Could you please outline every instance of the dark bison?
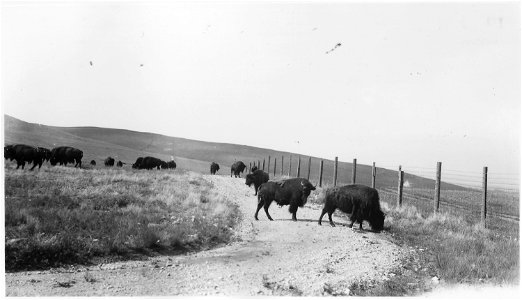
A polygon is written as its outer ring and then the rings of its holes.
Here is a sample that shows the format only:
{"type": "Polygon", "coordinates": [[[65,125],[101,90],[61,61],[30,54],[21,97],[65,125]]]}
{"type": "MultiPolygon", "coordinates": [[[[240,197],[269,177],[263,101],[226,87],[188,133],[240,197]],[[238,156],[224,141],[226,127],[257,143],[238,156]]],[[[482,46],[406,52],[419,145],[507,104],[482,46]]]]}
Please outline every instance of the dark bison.
{"type": "Polygon", "coordinates": [[[83,152],[80,150],[72,147],[63,146],[51,149],[51,155],[50,162],[54,167],[58,163],[61,165],[67,165],[67,163],[75,163],[75,167],[81,167],[81,160],[83,156],[83,152]]]}
{"type": "Polygon", "coordinates": [[[254,165],[251,169],[251,172],[256,172],[254,171],[258,170],[258,167],[254,165]]]}
{"type": "Polygon", "coordinates": [[[262,185],[261,184],[268,182],[269,178],[269,174],[261,170],[255,170],[254,172],[246,175],[246,180],[245,184],[249,186],[250,187],[253,183],[254,185],[255,190],[255,194],[256,196],[258,192],[258,188],[262,185]]]}
{"type": "Polygon", "coordinates": [[[325,199],[325,204],[319,219],[319,225],[321,225],[321,221],[325,213],[328,213],[329,220],[331,225],[335,226],[332,220],[332,215],[335,210],[338,209],[346,213],[351,214],[349,227],[351,228],[356,220],[360,225],[361,231],[363,220],[368,221],[372,229],[376,231],[382,231],[385,217],[384,213],[381,211],[380,206],[378,191],[375,189],[367,186],[355,184],[356,185],[348,185],[339,187],[335,187],[327,189],[325,199]]]}
{"type": "Polygon", "coordinates": [[[154,168],[157,168],[158,170],[163,167],[167,165],[166,162],[154,157],[148,157],[148,156],[143,158],[138,168],[141,169],[145,169],[150,170],[154,168]]]}
{"type": "Polygon", "coordinates": [[[296,216],[297,208],[305,205],[307,201],[307,197],[310,195],[311,191],[316,189],[306,178],[293,178],[275,182],[270,181],[261,185],[258,192],[258,206],[255,215],[255,219],[258,220],[258,213],[262,206],[263,207],[267,216],[271,221],[273,220],[269,214],[268,209],[272,201],[276,201],[277,204],[281,206],[285,205],[289,205],[289,212],[292,213],[292,220],[297,221],[296,216]]]}
{"type": "Polygon", "coordinates": [[[48,161],[50,160],[51,156],[51,150],[48,149],[43,147],[37,147],[38,152],[39,152],[42,157],[43,160],[48,161]]]}
{"type": "Polygon", "coordinates": [[[143,157],[138,157],[136,161],[132,166],[132,168],[137,169],[139,169],[141,164],[143,160],[143,157]]]}
{"type": "Polygon", "coordinates": [[[91,160],[90,164],[93,166],[96,166],[96,161],[95,160],[91,160]]]}
{"type": "Polygon", "coordinates": [[[217,171],[218,171],[220,167],[218,166],[220,165],[214,162],[212,162],[210,168],[210,173],[213,175],[215,175],[217,171]]]}
{"type": "Polygon", "coordinates": [[[118,166],[116,167],[123,167],[124,164],[126,164],[120,161],[118,161],[116,165],[118,166]]]}
{"type": "Polygon", "coordinates": [[[114,166],[115,160],[115,159],[109,156],[110,157],[107,157],[104,161],[105,166],[110,167],[114,166]]]}
{"type": "Polygon", "coordinates": [[[17,170],[21,166],[23,170],[26,163],[33,163],[33,167],[29,170],[32,170],[38,165],[40,169],[43,162],[46,158],[46,154],[44,151],[40,151],[36,148],[31,146],[20,144],[16,144],[14,145],[9,145],[4,148],[4,156],[6,159],[15,160],[17,163],[17,170]]]}
{"type": "Polygon", "coordinates": [[[177,166],[174,160],[170,160],[172,161],[167,162],[167,165],[168,169],[176,169],[177,166]]]}
{"type": "Polygon", "coordinates": [[[231,178],[233,173],[235,177],[241,177],[240,174],[241,173],[246,169],[246,165],[241,161],[236,161],[238,162],[234,162],[231,167],[231,178]]]}

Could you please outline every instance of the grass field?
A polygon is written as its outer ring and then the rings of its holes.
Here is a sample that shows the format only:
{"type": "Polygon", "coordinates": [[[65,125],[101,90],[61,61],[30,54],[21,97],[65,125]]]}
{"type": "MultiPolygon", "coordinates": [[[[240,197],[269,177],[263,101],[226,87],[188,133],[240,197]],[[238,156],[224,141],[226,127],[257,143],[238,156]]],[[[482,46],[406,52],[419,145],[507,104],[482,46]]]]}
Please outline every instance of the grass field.
{"type": "Polygon", "coordinates": [[[136,255],[204,249],[229,241],[232,236],[232,228],[240,219],[238,207],[214,191],[213,185],[197,173],[174,171],[153,171],[113,169],[100,169],[90,170],[65,167],[43,168],[36,172],[17,170],[7,167],[5,171],[5,197],[6,271],[36,269],[76,263],[88,263],[98,258],[107,257],[127,258],[136,255]]]}

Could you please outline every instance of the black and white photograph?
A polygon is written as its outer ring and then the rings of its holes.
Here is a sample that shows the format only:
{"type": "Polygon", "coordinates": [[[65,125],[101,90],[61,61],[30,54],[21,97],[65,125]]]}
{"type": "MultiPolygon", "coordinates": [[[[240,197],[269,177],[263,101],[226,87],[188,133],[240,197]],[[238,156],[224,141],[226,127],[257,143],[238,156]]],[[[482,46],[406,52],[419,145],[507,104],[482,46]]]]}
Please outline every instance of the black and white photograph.
{"type": "Polygon", "coordinates": [[[521,1],[346,1],[249,0],[245,1],[1,0],[0,5],[0,91],[4,158],[2,167],[3,277],[0,294],[9,297],[222,297],[227,298],[334,297],[338,296],[494,299],[520,299],[521,73],[521,1]]]}

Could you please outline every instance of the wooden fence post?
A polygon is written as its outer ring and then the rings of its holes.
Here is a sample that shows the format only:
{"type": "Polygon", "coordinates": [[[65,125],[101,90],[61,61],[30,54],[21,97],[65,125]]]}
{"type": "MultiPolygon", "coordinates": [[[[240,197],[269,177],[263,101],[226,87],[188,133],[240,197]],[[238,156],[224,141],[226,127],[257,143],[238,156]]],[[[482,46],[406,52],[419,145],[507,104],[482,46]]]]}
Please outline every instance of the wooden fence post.
{"type": "Polygon", "coordinates": [[[397,206],[400,207],[402,206],[403,186],[403,181],[404,173],[401,169],[401,166],[399,166],[398,177],[398,191],[397,202],[397,206]]]}
{"type": "Polygon", "coordinates": [[[262,169],[264,172],[265,168],[265,159],[263,159],[262,169]]]}
{"type": "Polygon", "coordinates": [[[352,169],[352,184],[355,184],[356,182],[356,171],[357,163],[357,159],[354,158],[353,160],[352,169]]]}
{"type": "Polygon", "coordinates": [[[435,184],[434,203],[434,211],[436,214],[439,210],[440,202],[440,195],[441,175],[441,162],[437,162],[436,177],[435,184]]]}
{"type": "Polygon", "coordinates": [[[333,185],[336,186],[337,181],[337,177],[338,161],[338,157],[335,157],[334,168],[333,185]]]}
{"type": "Polygon", "coordinates": [[[268,157],[267,172],[267,174],[270,174],[270,168],[271,158],[269,155],[268,157]]]}
{"type": "Polygon", "coordinates": [[[297,173],[297,177],[300,177],[300,172],[301,162],[300,157],[299,155],[298,160],[297,173]]]}
{"type": "Polygon", "coordinates": [[[307,179],[310,180],[311,164],[311,157],[309,157],[308,166],[307,179]]]}
{"type": "Polygon", "coordinates": [[[485,228],[487,228],[486,218],[487,216],[487,177],[488,167],[486,166],[487,167],[483,167],[483,181],[482,186],[483,190],[482,201],[482,211],[481,216],[484,229],[485,228]]]}
{"type": "Polygon", "coordinates": [[[281,159],[281,176],[283,176],[283,172],[284,160],[284,156],[282,156],[281,159]]]}
{"type": "Polygon", "coordinates": [[[324,163],[322,159],[321,160],[320,164],[319,179],[319,186],[322,187],[322,183],[323,171],[323,163],[324,163]]]}
{"type": "Polygon", "coordinates": [[[276,175],[276,171],[277,159],[278,158],[274,157],[274,164],[273,175],[275,178],[276,175]]]}
{"type": "Polygon", "coordinates": [[[371,187],[374,188],[375,188],[376,171],[375,163],[376,162],[373,162],[372,169],[372,176],[371,187]]]}
{"type": "Polygon", "coordinates": [[[291,174],[291,165],[292,167],[291,163],[292,161],[292,157],[290,154],[289,159],[289,164],[288,175],[290,178],[291,174]]]}
{"type": "Polygon", "coordinates": [[[261,167],[260,160],[258,160],[257,168],[260,169],[261,167]]]}
{"type": "Polygon", "coordinates": [[[251,162],[249,162],[249,173],[251,173],[252,165],[251,167],[251,162]]]}

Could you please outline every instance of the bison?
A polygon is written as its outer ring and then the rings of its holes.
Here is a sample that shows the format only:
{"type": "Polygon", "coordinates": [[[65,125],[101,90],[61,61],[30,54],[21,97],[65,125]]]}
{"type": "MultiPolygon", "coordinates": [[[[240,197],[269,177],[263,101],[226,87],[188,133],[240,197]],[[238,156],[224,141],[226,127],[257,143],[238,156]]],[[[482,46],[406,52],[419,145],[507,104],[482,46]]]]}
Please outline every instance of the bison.
{"type": "Polygon", "coordinates": [[[95,166],[96,166],[96,161],[95,160],[91,160],[90,165],[95,166]]]}
{"type": "Polygon", "coordinates": [[[234,162],[231,167],[231,178],[233,173],[236,178],[238,177],[241,177],[240,174],[241,173],[246,169],[246,165],[241,161],[236,161],[238,162],[234,162]]]}
{"type": "Polygon", "coordinates": [[[296,215],[298,208],[305,205],[307,201],[307,197],[310,195],[311,191],[316,189],[306,178],[293,178],[275,182],[270,181],[261,185],[258,194],[258,206],[255,215],[255,219],[258,220],[258,213],[263,205],[266,214],[269,220],[273,220],[267,210],[274,199],[279,206],[289,205],[289,211],[292,215],[292,220],[297,222],[296,215]]]}
{"type": "Polygon", "coordinates": [[[46,157],[45,152],[41,151],[34,147],[22,144],[16,144],[14,145],[9,145],[4,148],[4,158],[12,160],[16,160],[17,164],[17,170],[21,166],[23,170],[26,163],[33,163],[33,167],[29,170],[33,170],[38,164],[40,169],[43,162],[46,157]]]}
{"type": "Polygon", "coordinates": [[[165,162],[160,159],[154,157],[150,157],[148,156],[143,158],[138,168],[141,169],[145,169],[150,170],[154,168],[157,168],[158,170],[162,167],[166,165],[166,162],[165,162]]]}
{"type": "Polygon", "coordinates": [[[217,171],[218,171],[220,167],[218,166],[220,165],[214,162],[212,162],[210,168],[210,173],[213,175],[215,175],[217,171]]]}
{"type": "Polygon", "coordinates": [[[116,165],[118,166],[116,167],[123,167],[124,164],[126,164],[120,161],[118,161],[116,165]]]}
{"type": "Polygon", "coordinates": [[[167,165],[168,169],[176,169],[177,166],[175,161],[174,160],[170,160],[172,161],[167,162],[167,165]]]}
{"type": "Polygon", "coordinates": [[[251,171],[252,173],[256,171],[257,169],[258,171],[258,167],[254,165],[251,169],[251,171]]]}
{"type": "Polygon", "coordinates": [[[141,164],[143,160],[143,157],[138,157],[136,161],[132,166],[132,168],[137,169],[139,169],[141,164]]]}
{"type": "Polygon", "coordinates": [[[115,160],[115,159],[109,156],[110,157],[107,157],[104,161],[105,166],[110,167],[114,166],[115,160]]]}
{"type": "Polygon", "coordinates": [[[51,150],[51,155],[50,162],[54,167],[58,163],[61,165],[67,165],[67,163],[75,163],[75,167],[81,167],[81,160],[83,156],[83,152],[80,150],[72,147],[63,146],[57,147],[51,150]]]}
{"type": "Polygon", "coordinates": [[[268,182],[269,178],[269,174],[261,170],[257,170],[252,173],[246,175],[246,180],[245,184],[249,186],[250,187],[253,183],[254,185],[255,191],[255,195],[257,195],[259,187],[262,184],[268,182]]]}
{"type": "Polygon", "coordinates": [[[48,149],[43,147],[37,147],[37,149],[41,156],[43,160],[48,161],[50,160],[51,156],[51,150],[48,149]]]}
{"type": "Polygon", "coordinates": [[[376,231],[381,231],[383,227],[385,216],[380,207],[378,191],[376,189],[363,185],[356,184],[352,185],[347,185],[339,187],[335,187],[327,189],[325,199],[325,204],[319,219],[319,226],[325,213],[328,213],[328,215],[331,226],[335,226],[332,217],[333,212],[337,209],[349,214],[351,213],[349,227],[352,228],[354,222],[357,221],[360,225],[359,230],[363,229],[362,224],[364,220],[368,221],[372,229],[376,231]]]}

